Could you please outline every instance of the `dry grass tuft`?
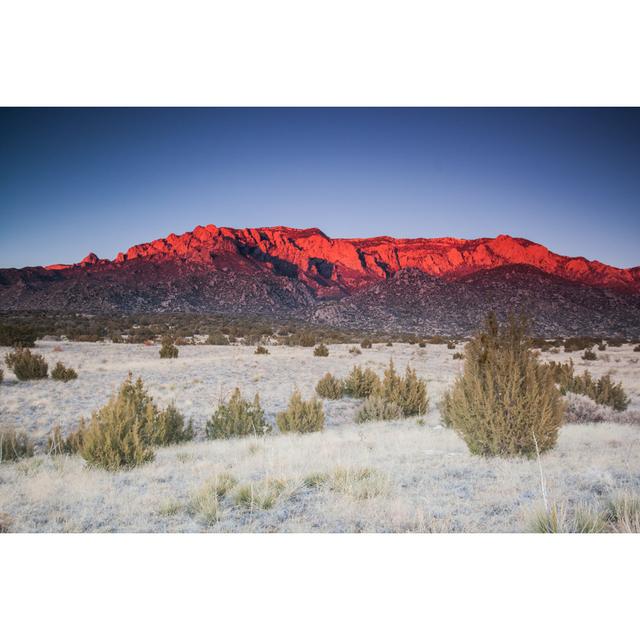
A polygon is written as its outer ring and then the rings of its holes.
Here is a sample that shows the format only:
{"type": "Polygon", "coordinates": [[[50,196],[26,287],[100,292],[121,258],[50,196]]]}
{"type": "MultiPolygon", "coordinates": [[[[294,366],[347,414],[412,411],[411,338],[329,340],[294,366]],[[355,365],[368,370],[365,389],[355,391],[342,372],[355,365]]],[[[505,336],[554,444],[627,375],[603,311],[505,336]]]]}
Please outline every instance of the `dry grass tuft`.
{"type": "Polygon", "coordinates": [[[390,487],[389,477],[385,474],[370,468],[351,468],[339,467],[333,473],[330,478],[330,488],[335,491],[356,500],[364,500],[386,495],[389,493],[390,487]]]}
{"type": "Polygon", "coordinates": [[[262,510],[268,510],[274,507],[278,499],[285,491],[287,487],[286,481],[279,479],[265,479],[258,482],[253,482],[239,486],[235,493],[234,498],[236,505],[249,511],[262,510]]]}

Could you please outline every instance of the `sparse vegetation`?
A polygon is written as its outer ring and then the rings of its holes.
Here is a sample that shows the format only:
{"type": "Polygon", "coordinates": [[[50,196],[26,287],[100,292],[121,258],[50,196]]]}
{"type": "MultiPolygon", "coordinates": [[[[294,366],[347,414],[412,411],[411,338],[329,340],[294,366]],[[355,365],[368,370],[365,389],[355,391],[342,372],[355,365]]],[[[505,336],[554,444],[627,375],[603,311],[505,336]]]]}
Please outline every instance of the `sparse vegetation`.
{"type": "Polygon", "coordinates": [[[377,392],[380,387],[380,380],[376,373],[369,368],[363,369],[359,366],[354,366],[344,382],[344,391],[346,395],[356,398],[366,398],[377,392]]]}
{"type": "Polygon", "coordinates": [[[402,419],[404,415],[401,407],[395,402],[386,400],[382,397],[378,395],[373,395],[365,399],[363,403],[357,411],[355,415],[355,419],[356,423],[362,423],[370,421],[387,421],[391,420],[402,419]]]}
{"type": "Polygon", "coordinates": [[[29,326],[19,325],[6,325],[2,324],[0,327],[0,346],[11,347],[20,347],[27,348],[34,347],[37,336],[35,332],[29,326]]]}
{"type": "Polygon", "coordinates": [[[552,505],[548,510],[537,513],[530,522],[529,529],[536,533],[640,533],[640,497],[629,493],[620,493],[610,498],[603,504],[597,507],[590,507],[580,506],[571,510],[565,505],[552,505]]]}
{"type": "Polygon", "coordinates": [[[179,354],[179,350],[175,343],[174,339],[169,336],[165,336],[162,340],[161,347],[159,352],[160,358],[169,359],[178,358],[179,354]]]}
{"type": "Polygon", "coordinates": [[[7,365],[14,373],[19,381],[24,381],[47,378],[48,373],[48,366],[42,355],[35,355],[27,348],[18,347],[13,351],[5,356],[5,361],[7,365]]]}
{"type": "Polygon", "coordinates": [[[375,498],[387,494],[390,488],[390,484],[388,476],[374,469],[368,468],[348,468],[340,467],[335,470],[330,479],[329,483],[332,490],[343,494],[355,500],[365,500],[375,498]]]}
{"type": "Polygon", "coordinates": [[[51,372],[51,379],[67,382],[71,380],[77,379],[78,376],[76,371],[70,367],[65,367],[62,362],[58,361],[55,366],[51,372]]]}
{"type": "Polygon", "coordinates": [[[452,350],[456,348],[456,343],[453,341],[448,341],[447,344],[447,349],[452,350]]]}
{"type": "Polygon", "coordinates": [[[453,359],[456,360],[458,359],[463,360],[464,358],[465,357],[463,352],[457,352],[459,351],[455,352],[454,352],[452,356],[453,359]]]}
{"type": "Polygon", "coordinates": [[[188,509],[191,514],[199,517],[206,525],[210,526],[217,522],[221,513],[221,506],[220,502],[237,484],[235,477],[227,473],[221,473],[214,476],[202,485],[193,495],[189,504],[188,509]]]}
{"type": "Polygon", "coordinates": [[[60,426],[55,426],[48,437],[47,446],[47,453],[50,455],[71,455],[78,454],[82,446],[84,430],[78,429],[65,437],[62,432],[60,426]]]}
{"type": "Polygon", "coordinates": [[[362,352],[361,351],[358,347],[353,347],[349,349],[349,353],[353,355],[361,355],[362,352]]]}
{"type": "Polygon", "coordinates": [[[554,380],[559,387],[560,392],[564,395],[568,392],[587,396],[598,404],[608,406],[617,411],[625,411],[630,401],[620,382],[615,384],[608,373],[599,379],[594,379],[588,371],[579,376],[575,375],[573,362],[563,364],[552,362],[547,364],[554,380]]]}
{"type": "Polygon", "coordinates": [[[277,414],[276,421],[277,425],[281,432],[292,432],[305,433],[323,430],[325,417],[321,402],[316,398],[312,398],[306,401],[302,399],[300,392],[296,389],[290,398],[287,410],[277,414]]]}
{"type": "Polygon", "coordinates": [[[321,344],[316,347],[315,347],[313,355],[319,357],[328,357],[329,353],[328,349],[324,343],[321,343],[321,344]]]}
{"type": "Polygon", "coordinates": [[[14,461],[19,459],[33,456],[34,450],[33,443],[30,438],[25,432],[9,427],[0,427],[0,463],[14,461]]]}
{"type": "Polygon", "coordinates": [[[270,353],[268,349],[262,345],[258,345],[255,350],[253,354],[260,355],[267,355],[270,353]]]}
{"type": "Polygon", "coordinates": [[[372,341],[368,338],[364,338],[360,344],[361,348],[365,349],[369,349],[372,348],[372,341]]]}
{"type": "Polygon", "coordinates": [[[219,332],[215,332],[209,333],[207,339],[206,344],[211,345],[219,345],[217,346],[229,345],[229,339],[223,333],[219,332]]]}
{"type": "Polygon", "coordinates": [[[228,402],[221,401],[215,412],[206,425],[206,434],[208,438],[215,439],[247,436],[252,435],[256,436],[265,434],[271,431],[270,425],[266,422],[264,412],[261,407],[258,393],[254,398],[253,402],[244,399],[239,388],[235,388],[228,402]]]}
{"type": "Polygon", "coordinates": [[[591,350],[593,349],[586,349],[582,355],[582,360],[592,361],[597,359],[597,357],[596,353],[591,350]]]}
{"type": "Polygon", "coordinates": [[[261,481],[245,484],[238,487],[235,493],[234,499],[237,505],[245,509],[252,511],[259,509],[266,510],[273,508],[277,500],[285,490],[287,485],[285,481],[278,479],[265,479],[261,481]]]}
{"type": "Polygon", "coordinates": [[[482,455],[514,456],[520,455],[529,457],[552,448],[555,444],[563,413],[563,403],[550,371],[538,362],[530,350],[526,322],[512,317],[505,326],[500,327],[494,314],[487,317],[485,330],[467,344],[464,371],[444,397],[441,407],[444,421],[464,439],[472,453],[482,455]]]}
{"type": "Polygon", "coordinates": [[[315,390],[320,397],[333,400],[342,398],[344,393],[344,383],[339,379],[329,373],[326,373],[317,384],[315,390]]]}

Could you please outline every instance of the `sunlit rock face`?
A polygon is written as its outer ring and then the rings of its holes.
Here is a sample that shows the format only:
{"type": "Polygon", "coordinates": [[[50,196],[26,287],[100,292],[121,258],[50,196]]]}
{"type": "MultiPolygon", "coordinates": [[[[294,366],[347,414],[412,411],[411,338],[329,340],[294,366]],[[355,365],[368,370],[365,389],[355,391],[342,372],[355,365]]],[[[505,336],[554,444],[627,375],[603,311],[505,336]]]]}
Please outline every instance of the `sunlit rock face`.
{"type": "Polygon", "coordinates": [[[299,229],[284,227],[236,229],[210,225],[130,247],[111,260],[90,253],[78,264],[0,270],[0,311],[65,311],[94,313],[133,312],[199,312],[291,318],[337,326],[379,331],[464,334],[475,331],[489,309],[503,316],[510,312],[528,314],[537,333],[549,335],[621,335],[640,338],[640,268],[620,269],[580,257],[562,257],[529,240],[507,236],[469,240],[450,238],[397,239],[390,237],[333,239],[317,228],[299,229]]]}
{"type": "MultiPolygon", "coordinates": [[[[574,258],[557,255],[541,245],[525,239],[501,235],[497,237],[468,240],[453,238],[437,238],[399,239],[388,237],[356,239],[332,239],[317,228],[301,229],[278,227],[246,229],[220,228],[208,225],[180,235],[172,234],[164,238],[134,246],[119,254],[112,263],[91,253],[79,264],[67,266],[88,268],[140,260],[179,260],[208,265],[213,269],[233,268],[248,271],[258,268],[271,270],[278,274],[298,277],[321,296],[323,288],[351,291],[389,277],[402,269],[413,268],[430,275],[453,279],[479,271],[509,265],[527,265],[574,282],[632,291],[640,291],[640,269],[620,269],[580,257],[574,258]]],[[[67,265],[51,265],[48,269],[62,270],[67,265]]]]}

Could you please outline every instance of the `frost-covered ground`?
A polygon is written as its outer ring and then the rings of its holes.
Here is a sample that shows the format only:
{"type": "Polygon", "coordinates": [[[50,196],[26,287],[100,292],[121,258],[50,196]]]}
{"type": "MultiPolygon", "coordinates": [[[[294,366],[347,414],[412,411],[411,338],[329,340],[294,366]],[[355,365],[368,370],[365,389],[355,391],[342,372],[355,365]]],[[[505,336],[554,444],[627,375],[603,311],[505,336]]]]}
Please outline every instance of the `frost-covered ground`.
{"type": "MultiPolygon", "coordinates": [[[[328,427],[323,433],[209,442],[204,441],[158,450],[155,461],[138,469],[114,474],[86,468],[80,458],[38,456],[20,462],[0,465],[0,513],[9,514],[12,531],[523,531],[532,512],[542,507],[537,462],[470,457],[462,440],[441,425],[436,403],[462,366],[445,346],[377,345],[357,356],[349,353],[350,345],[331,345],[329,358],[314,357],[311,349],[272,346],[270,356],[253,355],[254,347],[181,346],[178,360],[159,360],[157,346],[40,342],[37,349],[52,365],[58,360],[77,369],[80,378],[67,384],[53,381],[18,382],[5,367],[5,381],[0,387],[0,424],[24,428],[41,441],[57,423],[67,432],[108,398],[130,370],[141,377],[160,406],[172,400],[195,424],[201,439],[203,426],[219,398],[239,385],[247,396],[259,392],[269,418],[284,407],[295,385],[307,396],[325,371],[343,377],[355,363],[383,370],[391,355],[401,371],[408,362],[427,380],[432,409],[424,419],[355,425],[352,418],[358,400],[324,401],[328,427]],[[274,503],[267,510],[235,503],[243,484],[259,498],[267,495],[274,503]],[[238,483],[220,501],[211,500],[211,483],[220,482],[227,473],[238,483]]],[[[605,423],[563,426],[557,448],[541,460],[551,500],[592,504],[619,490],[640,491],[640,426],[605,423]]],[[[562,362],[572,356],[579,373],[587,365],[596,377],[608,372],[625,385],[634,409],[640,409],[640,355],[628,345],[598,353],[599,360],[586,365],[577,354],[550,354],[545,356],[562,362]]],[[[8,349],[0,349],[2,361],[8,349]]]]}

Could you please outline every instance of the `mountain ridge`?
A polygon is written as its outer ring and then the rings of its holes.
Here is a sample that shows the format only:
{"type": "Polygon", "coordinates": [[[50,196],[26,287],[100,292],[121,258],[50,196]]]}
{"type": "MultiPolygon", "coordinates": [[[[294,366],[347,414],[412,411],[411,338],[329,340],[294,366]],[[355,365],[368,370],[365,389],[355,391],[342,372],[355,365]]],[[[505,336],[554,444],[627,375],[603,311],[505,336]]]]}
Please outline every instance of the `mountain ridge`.
{"type": "Polygon", "coordinates": [[[91,253],[77,264],[0,270],[0,312],[38,311],[100,314],[181,312],[216,313],[231,315],[259,315],[280,320],[292,319],[370,331],[392,330],[463,335],[475,331],[488,311],[496,311],[501,318],[512,312],[527,314],[539,335],[619,335],[640,337],[640,268],[620,269],[582,258],[563,257],[532,241],[506,236],[468,240],[453,238],[423,239],[397,239],[386,236],[356,239],[332,239],[318,229],[294,229],[286,227],[236,229],[211,226],[133,246],[110,261],[91,253]]]}
{"type": "Polygon", "coordinates": [[[453,237],[437,238],[395,238],[388,236],[365,238],[331,238],[317,228],[298,229],[284,226],[241,229],[208,225],[197,227],[180,235],[174,234],[148,242],[131,246],[127,251],[118,253],[114,260],[101,259],[92,252],[79,263],[49,265],[44,269],[60,271],[77,268],[98,268],[142,259],[161,260],[181,259],[208,265],[213,269],[236,268],[250,271],[257,266],[269,268],[282,275],[298,276],[317,293],[331,295],[334,288],[351,291],[388,277],[404,268],[416,268],[430,275],[452,279],[482,270],[512,264],[525,264],[571,281],[640,293],[640,267],[619,268],[580,256],[570,257],[554,253],[543,245],[526,239],[505,235],[467,240],[453,237]]]}

